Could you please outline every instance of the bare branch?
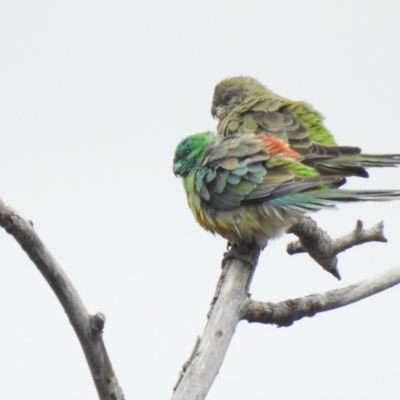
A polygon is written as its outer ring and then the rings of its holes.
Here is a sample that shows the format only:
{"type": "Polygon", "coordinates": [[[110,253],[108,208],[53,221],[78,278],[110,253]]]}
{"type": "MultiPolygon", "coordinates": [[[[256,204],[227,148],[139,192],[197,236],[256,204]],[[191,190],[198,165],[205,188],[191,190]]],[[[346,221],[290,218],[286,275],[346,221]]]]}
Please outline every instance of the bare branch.
{"type": "Polygon", "coordinates": [[[255,301],[248,299],[243,303],[241,319],[251,322],[257,322],[265,324],[274,324],[280,326],[290,326],[296,321],[306,317],[311,317],[318,313],[327,311],[345,306],[373,295],[392,287],[400,283],[400,267],[396,267],[388,270],[376,276],[362,281],[356,284],[321,294],[310,295],[302,298],[275,303],[255,301]]]}
{"type": "MultiPolygon", "coordinates": [[[[378,293],[400,283],[400,267],[389,270],[377,276],[347,287],[325,293],[277,303],[267,303],[251,300],[248,291],[259,254],[259,249],[251,249],[240,246],[239,251],[235,251],[233,257],[240,257],[224,263],[223,268],[211,306],[208,322],[200,342],[196,341],[195,348],[185,365],[174,388],[174,393],[171,400],[204,400],[221,366],[238,322],[242,320],[267,324],[275,324],[279,326],[290,326],[294,322],[307,316],[311,317],[318,313],[345,306],[378,293]],[[249,269],[249,263],[255,267],[249,269]]],[[[358,229],[363,230],[360,224],[358,229]]]]}
{"type": "Polygon", "coordinates": [[[387,242],[383,232],[383,221],[368,229],[364,230],[362,221],[358,220],[355,229],[348,234],[336,239],[332,239],[327,233],[317,226],[316,222],[307,216],[303,218],[296,224],[289,228],[288,233],[292,233],[299,237],[299,241],[295,242],[289,243],[287,247],[287,252],[291,255],[306,252],[320,265],[327,271],[340,280],[340,275],[337,266],[338,262],[337,255],[338,254],[354,246],[374,241],[379,242],[387,242]]]}
{"type": "Polygon", "coordinates": [[[84,352],[94,381],[101,400],[123,400],[124,396],[117,380],[102,339],[102,333],[105,321],[104,315],[100,313],[90,317],[78,293],[65,273],[37,235],[33,228],[33,224],[23,218],[0,197],[0,226],[13,236],[34,263],[46,280],[61,303],[78,337],[84,352]]]}
{"type": "MultiPolygon", "coordinates": [[[[238,322],[240,321],[241,309],[242,304],[248,297],[247,289],[253,272],[246,262],[233,259],[224,263],[222,273],[209,315],[209,319],[199,344],[182,378],[178,383],[171,400],[201,400],[205,398],[221,366],[238,322]]],[[[252,261],[254,271],[257,262],[260,250],[255,248],[249,257],[252,261]]]]}
{"type": "Polygon", "coordinates": [[[348,234],[334,240],[332,244],[332,251],[338,254],[356,245],[360,245],[369,242],[386,242],[388,241],[383,232],[384,226],[383,221],[380,222],[368,229],[363,229],[363,225],[362,221],[358,220],[354,231],[348,234]]]}

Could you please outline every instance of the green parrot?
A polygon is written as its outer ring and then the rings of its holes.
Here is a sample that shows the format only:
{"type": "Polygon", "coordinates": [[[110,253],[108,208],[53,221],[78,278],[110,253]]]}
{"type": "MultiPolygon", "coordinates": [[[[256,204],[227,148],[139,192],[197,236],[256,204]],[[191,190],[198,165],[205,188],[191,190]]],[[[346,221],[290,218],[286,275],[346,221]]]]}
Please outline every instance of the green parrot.
{"type": "Polygon", "coordinates": [[[242,76],[225,79],[217,84],[214,91],[211,113],[213,117],[217,117],[219,121],[217,128],[217,134],[227,136],[238,133],[261,133],[271,135],[288,143],[291,148],[300,154],[299,160],[304,164],[311,166],[323,174],[350,176],[368,177],[368,173],[364,168],[375,167],[392,167],[400,165],[400,154],[379,155],[375,154],[362,154],[360,147],[338,146],[331,133],[324,125],[323,116],[310,105],[301,101],[291,101],[274,93],[254,78],[242,76]]]}
{"type": "Polygon", "coordinates": [[[364,201],[380,201],[400,198],[400,190],[343,190],[336,187],[346,180],[342,175],[322,175],[314,168],[300,162],[301,156],[285,142],[270,135],[248,133],[222,137],[209,132],[204,132],[187,137],[177,146],[173,163],[173,172],[182,177],[189,205],[197,222],[206,230],[220,235],[234,245],[245,243],[254,244],[261,248],[265,247],[268,240],[277,237],[306,213],[334,207],[340,203],[364,201]]]}

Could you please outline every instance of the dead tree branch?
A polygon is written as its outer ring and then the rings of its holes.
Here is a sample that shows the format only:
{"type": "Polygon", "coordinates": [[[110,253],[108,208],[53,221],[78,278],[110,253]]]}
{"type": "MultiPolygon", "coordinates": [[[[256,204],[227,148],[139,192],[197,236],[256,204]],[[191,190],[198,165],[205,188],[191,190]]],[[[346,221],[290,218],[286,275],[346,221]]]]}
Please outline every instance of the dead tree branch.
{"type": "Polygon", "coordinates": [[[318,313],[327,311],[346,306],[378,293],[399,284],[400,282],[400,267],[395,267],[373,277],[352,285],[339,289],[320,294],[316,294],[292,300],[288,300],[277,303],[266,303],[247,299],[243,304],[241,319],[247,320],[249,322],[256,322],[266,324],[274,324],[278,326],[290,326],[294,322],[306,317],[311,317],[318,313]]]}
{"type": "MultiPolygon", "coordinates": [[[[249,296],[247,291],[253,271],[247,263],[235,259],[224,263],[222,273],[213,302],[212,307],[206,327],[189,365],[187,367],[182,379],[178,382],[171,400],[201,400],[205,398],[222,364],[237,325],[241,318],[241,308],[243,303],[249,296]]],[[[259,249],[254,249],[248,257],[253,260],[253,270],[258,262],[259,249]]]]}
{"type": "Polygon", "coordinates": [[[363,225],[362,221],[358,220],[355,229],[348,234],[336,239],[332,239],[326,232],[319,228],[314,220],[307,216],[303,218],[296,224],[289,228],[288,233],[292,233],[299,237],[299,241],[289,243],[287,247],[287,251],[290,255],[307,252],[312,258],[328,272],[335,276],[339,281],[341,278],[338,269],[338,262],[337,255],[342,252],[354,246],[363,244],[369,242],[388,242],[383,232],[383,221],[368,229],[363,229],[363,225]]]}
{"type": "MultiPolygon", "coordinates": [[[[258,250],[248,257],[243,257],[243,261],[235,260],[224,262],[222,274],[217,284],[217,289],[208,315],[209,319],[202,337],[195,347],[188,361],[184,366],[174,390],[171,400],[204,400],[222,364],[237,324],[242,320],[267,324],[274,324],[280,326],[290,326],[294,322],[305,317],[311,317],[318,313],[345,306],[383,291],[400,283],[400,267],[394,268],[353,285],[321,294],[312,295],[302,298],[275,303],[267,303],[251,300],[248,291],[259,254],[258,250]],[[249,268],[248,262],[254,256],[254,269],[249,268]]],[[[342,238],[337,241],[337,248],[345,248],[350,241],[342,238]]],[[[358,227],[362,230],[362,226],[358,223],[358,227]]]]}
{"type": "MultiPolygon", "coordinates": [[[[400,267],[394,268],[374,277],[344,288],[324,293],[278,303],[267,303],[251,300],[248,292],[260,252],[258,248],[239,248],[237,253],[242,260],[235,259],[224,262],[223,269],[212,303],[204,333],[196,345],[177,383],[171,400],[204,400],[222,364],[237,325],[242,320],[289,327],[295,321],[350,304],[378,293],[400,283],[400,267]]],[[[105,317],[100,313],[90,316],[71,282],[35,232],[31,223],[23,218],[0,198],[0,226],[15,238],[43,275],[60,301],[79,339],[91,371],[99,396],[100,400],[123,400],[124,397],[114,372],[102,339],[105,317]]],[[[317,260],[327,259],[355,245],[371,241],[385,241],[382,222],[369,230],[363,230],[362,223],[358,222],[354,232],[335,240],[330,239],[312,220],[305,219],[290,230],[300,237],[301,245],[293,245],[293,253],[306,251],[317,260]]]]}
{"type": "Polygon", "coordinates": [[[35,232],[32,224],[20,216],[16,211],[0,198],[0,226],[12,235],[33,262],[44,277],[61,303],[78,337],[86,357],[100,400],[124,400],[123,394],[116,377],[103,342],[102,336],[105,319],[104,315],[100,313],[90,316],[72,283],[35,232]]]}

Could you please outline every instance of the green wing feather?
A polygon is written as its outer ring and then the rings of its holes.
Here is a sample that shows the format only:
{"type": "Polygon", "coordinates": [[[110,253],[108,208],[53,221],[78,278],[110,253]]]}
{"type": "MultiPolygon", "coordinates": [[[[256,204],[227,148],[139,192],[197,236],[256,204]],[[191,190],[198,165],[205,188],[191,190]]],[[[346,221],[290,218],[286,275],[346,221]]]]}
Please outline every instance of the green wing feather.
{"type": "Polygon", "coordinates": [[[323,116],[309,104],[299,101],[292,101],[274,93],[254,79],[249,77],[236,77],[222,81],[215,87],[213,107],[215,111],[218,106],[224,110],[217,128],[217,134],[224,136],[240,133],[241,134],[252,133],[272,135],[286,142],[301,155],[303,163],[313,167],[322,174],[350,176],[368,177],[368,173],[364,168],[375,167],[392,167],[400,165],[400,154],[385,154],[381,155],[367,154],[362,154],[360,147],[338,146],[330,131],[325,127],[323,116]],[[223,96],[230,91],[236,95],[237,100],[232,104],[223,96]]]}
{"type": "Polygon", "coordinates": [[[228,116],[220,121],[217,128],[218,134],[225,136],[237,133],[257,133],[274,134],[276,137],[289,143],[291,147],[297,150],[305,150],[314,142],[328,146],[336,146],[336,143],[331,133],[327,130],[323,124],[323,117],[309,105],[302,102],[294,102],[282,98],[271,93],[247,99],[242,103],[233,109],[228,116]]]}
{"type": "Polygon", "coordinates": [[[221,210],[230,210],[238,207],[243,204],[266,202],[275,198],[299,192],[326,184],[336,183],[343,180],[343,177],[331,176],[320,176],[313,169],[287,157],[271,157],[266,153],[263,141],[252,134],[234,135],[211,145],[204,154],[194,172],[194,188],[203,200],[212,207],[221,210]]]}
{"type": "Polygon", "coordinates": [[[343,176],[321,175],[312,167],[297,161],[295,152],[282,142],[269,136],[250,134],[238,134],[222,138],[209,133],[199,133],[191,136],[183,140],[176,149],[173,166],[174,174],[182,177],[189,205],[197,222],[205,229],[218,234],[234,243],[255,241],[260,247],[265,246],[267,240],[279,236],[304,213],[334,207],[339,203],[359,201],[378,201],[391,200],[400,198],[400,191],[390,190],[365,191],[361,190],[343,190],[334,188],[344,182],[343,176]]]}

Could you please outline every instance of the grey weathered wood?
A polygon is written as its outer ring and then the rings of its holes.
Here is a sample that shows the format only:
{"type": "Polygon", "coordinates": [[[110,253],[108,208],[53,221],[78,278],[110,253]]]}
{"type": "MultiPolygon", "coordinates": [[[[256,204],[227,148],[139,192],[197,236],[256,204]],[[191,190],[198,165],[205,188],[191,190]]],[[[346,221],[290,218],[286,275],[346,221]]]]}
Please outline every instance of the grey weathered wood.
{"type": "MultiPolygon", "coordinates": [[[[173,395],[171,400],[201,400],[205,398],[222,364],[237,325],[241,317],[241,307],[243,303],[248,297],[248,289],[252,275],[252,269],[244,262],[235,259],[224,263],[222,275],[218,284],[216,296],[214,297],[211,311],[209,315],[209,319],[199,344],[190,364],[187,368],[173,395]]],[[[251,258],[253,258],[255,266],[258,259],[259,250],[254,248],[254,253],[251,258]]]]}
{"type": "Polygon", "coordinates": [[[311,317],[318,313],[346,306],[378,293],[399,284],[400,282],[400,267],[395,267],[373,277],[362,281],[356,284],[324,293],[311,295],[301,298],[276,303],[255,301],[248,299],[243,303],[241,318],[250,322],[256,322],[266,324],[274,324],[280,326],[290,326],[292,323],[305,317],[311,317]]]}
{"type": "MultiPolygon", "coordinates": [[[[325,293],[279,303],[267,303],[251,300],[248,291],[259,255],[259,249],[252,249],[245,259],[253,261],[253,269],[247,263],[235,259],[224,263],[223,270],[210,310],[208,322],[200,342],[183,369],[183,377],[177,384],[172,400],[201,400],[205,398],[221,366],[239,320],[284,326],[289,326],[296,320],[322,312],[347,305],[380,292],[400,283],[400,267],[389,270],[377,276],[347,287],[325,293]]],[[[100,313],[90,316],[71,282],[35,232],[31,223],[24,219],[0,198],[0,225],[14,237],[35,264],[47,281],[60,301],[81,343],[101,400],[123,400],[124,397],[114,372],[102,339],[105,317],[100,313]]],[[[333,250],[342,251],[365,239],[360,221],[354,232],[338,240],[335,247],[328,249],[332,254],[333,250]]],[[[378,224],[370,237],[375,236],[375,240],[385,241],[382,230],[383,226],[378,224]]],[[[312,232],[317,242],[325,233],[318,228],[312,232]]]]}
{"type": "MultiPolygon", "coordinates": [[[[177,383],[171,400],[204,400],[222,364],[237,324],[242,320],[267,324],[275,324],[279,326],[289,326],[294,322],[305,317],[311,317],[318,313],[345,306],[378,293],[400,283],[400,267],[391,269],[376,276],[347,287],[324,293],[278,303],[269,303],[251,300],[248,291],[255,268],[251,269],[245,262],[235,260],[224,264],[223,272],[218,282],[216,291],[209,314],[209,319],[199,345],[195,347],[195,354],[190,356],[190,362],[188,368],[186,363],[177,383]]],[[[362,225],[358,224],[358,229],[362,229],[362,225]]],[[[254,259],[258,259],[258,251],[254,259]]]]}
{"type": "Polygon", "coordinates": [[[288,229],[288,233],[292,233],[299,237],[299,241],[289,243],[287,247],[287,252],[291,255],[306,252],[320,265],[327,271],[340,280],[340,275],[337,267],[338,263],[337,255],[342,252],[354,246],[363,244],[369,242],[388,242],[383,232],[383,221],[377,224],[371,228],[367,229],[363,229],[363,223],[359,220],[357,221],[356,228],[348,234],[336,239],[332,239],[327,233],[317,226],[316,222],[307,215],[288,229]]]}
{"type": "Polygon", "coordinates": [[[100,398],[102,400],[123,400],[124,397],[114,372],[102,339],[102,333],[105,321],[104,315],[100,313],[90,316],[72,283],[35,232],[32,223],[23,218],[0,197],[0,226],[13,236],[34,263],[46,280],[61,303],[77,335],[82,347],[100,398]]]}

